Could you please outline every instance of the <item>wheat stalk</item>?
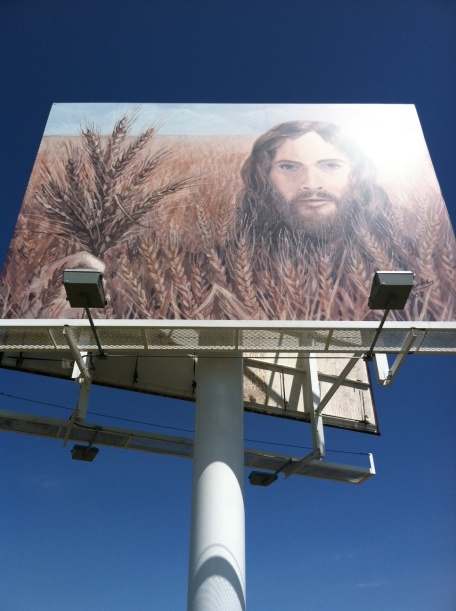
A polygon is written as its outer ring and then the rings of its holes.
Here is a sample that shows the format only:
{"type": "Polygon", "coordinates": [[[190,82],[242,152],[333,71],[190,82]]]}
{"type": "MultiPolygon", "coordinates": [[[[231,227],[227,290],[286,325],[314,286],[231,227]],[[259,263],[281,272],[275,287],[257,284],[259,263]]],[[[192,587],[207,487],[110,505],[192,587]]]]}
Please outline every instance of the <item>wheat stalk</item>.
{"type": "Polygon", "coordinates": [[[279,288],[278,284],[274,279],[270,271],[270,270],[264,268],[257,272],[256,276],[258,285],[258,299],[261,307],[267,318],[271,319],[280,318],[279,312],[281,312],[284,305],[283,295],[279,288]]]}
{"type": "Polygon", "coordinates": [[[180,238],[179,231],[171,224],[168,242],[165,248],[166,255],[169,263],[171,274],[171,300],[174,305],[174,314],[176,318],[191,318],[194,307],[194,298],[192,293],[191,286],[184,269],[185,264],[183,251],[180,247],[180,238]]]}
{"type": "MultiPolygon", "coordinates": [[[[210,290],[209,280],[208,280],[207,276],[202,273],[198,256],[195,256],[191,262],[191,282],[192,290],[198,309],[198,304],[204,303],[209,294],[210,290]]],[[[197,319],[204,319],[211,316],[211,309],[208,305],[204,310],[194,311],[194,314],[197,319]]]]}
{"type": "Polygon", "coordinates": [[[229,235],[229,231],[232,220],[234,207],[225,197],[221,202],[218,202],[218,206],[219,214],[217,219],[216,230],[216,237],[219,242],[223,242],[228,240],[229,235]]]}
{"type": "Polygon", "coordinates": [[[167,289],[165,281],[165,274],[161,264],[159,249],[157,242],[152,242],[149,240],[145,240],[140,247],[142,256],[148,275],[148,279],[151,285],[153,293],[153,298],[155,307],[154,309],[162,311],[164,306],[167,302],[167,289]]]}
{"type": "Polygon", "coordinates": [[[129,318],[148,318],[150,314],[151,304],[144,290],[144,284],[141,278],[136,275],[126,259],[121,261],[119,273],[123,280],[123,286],[120,286],[120,290],[126,297],[128,306],[130,309],[126,317],[129,318]]]}
{"type": "Polygon", "coordinates": [[[238,240],[236,246],[236,251],[234,257],[234,268],[235,280],[237,287],[237,292],[250,313],[252,318],[257,319],[264,318],[264,314],[260,308],[258,302],[256,295],[256,288],[254,282],[254,277],[252,267],[252,261],[253,257],[251,249],[245,236],[241,235],[238,240]]]}
{"type": "Polygon", "coordinates": [[[116,122],[110,139],[106,147],[104,162],[107,163],[110,159],[117,158],[130,130],[137,112],[134,112],[129,115],[124,115],[116,122]]]}
{"type": "Polygon", "coordinates": [[[195,202],[195,208],[196,212],[197,224],[200,236],[202,241],[203,246],[207,248],[211,246],[212,240],[212,233],[211,228],[209,224],[203,207],[201,202],[198,198],[195,202]]]}
{"type": "Polygon", "coordinates": [[[40,292],[39,299],[41,306],[38,312],[38,317],[42,317],[46,314],[49,318],[56,317],[53,313],[53,307],[62,295],[62,284],[61,280],[63,275],[64,264],[54,270],[53,274],[48,280],[46,286],[44,286],[40,292]]]}
{"type": "Polygon", "coordinates": [[[318,299],[319,309],[314,318],[321,320],[325,320],[329,318],[329,311],[330,305],[328,299],[331,293],[331,281],[330,281],[332,269],[331,262],[332,264],[331,257],[327,252],[322,252],[318,261],[317,262],[317,275],[319,283],[318,299]]]}
{"type": "Polygon", "coordinates": [[[432,276],[434,272],[434,261],[433,256],[435,247],[438,243],[437,238],[439,230],[440,220],[437,215],[431,213],[427,221],[425,230],[422,232],[420,265],[423,276],[430,275],[432,276]]]}
{"type": "Polygon", "coordinates": [[[78,148],[68,149],[59,175],[50,171],[44,163],[41,169],[41,187],[35,194],[35,198],[47,215],[46,230],[53,231],[68,239],[77,239],[82,250],[86,250],[101,258],[110,249],[126,241],[144,225],[143,220],[163,199],[181,192],[194,184],[188,177],[179,177],[163,182],[154,188],[145,190],[148,182],[170,157],[172,151],[164,147],[140,161],[146,146],[152,143],[156,134],[156,128],[152,127],[143,132],[128,145],[126,139],[132,124],[132,119],[125,115],[116,124],[110,137],[102,138],[94,126],[88,125],[81,131],[82,145],[78,148]]]}
{"type": "Polygon", "coordinates": [[[385,248],[381,245],[373,233],[362,227],[358,227],[357,237],[360,244],[365,253],[370,257],[377,269],[389,269],[390,262],[388,257],[385,252],[385,248]]]}

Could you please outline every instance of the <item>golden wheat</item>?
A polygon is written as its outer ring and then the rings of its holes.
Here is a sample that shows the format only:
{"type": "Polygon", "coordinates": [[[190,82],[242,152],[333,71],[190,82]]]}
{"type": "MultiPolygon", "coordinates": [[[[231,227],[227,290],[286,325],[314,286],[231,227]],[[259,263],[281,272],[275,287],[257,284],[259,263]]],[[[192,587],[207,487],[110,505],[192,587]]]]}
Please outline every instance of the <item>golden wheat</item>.
{"type": "Polygon", "coordinates": [[[393,234],[387,236],[356,219],[354,242],[331,248],[322,244],[314,245],[294,236],[296,242],[279,241],[275,255],[271,254],[267,236],[259,236],[255,247],[239,238],[235,231],[236,195],[241,187],[239,171],[253,138],[161,136],[155,125],[136,137],[130,136],[134,115],[119,118],[109,136],[101,136],[94,126],[87,124],[79,137],[44,139],[32,175],[1,284],[0,306],[4,316],[15,317],[40,310],[39,316],[59,311],[60,268],[51,265],[66,255],[87,251],[106,263],[106,282],[111,308],[99,314],[125,318],[282,319],[376,319],[379,313],[366,313],[366,301],[374,269],[410,266],[418,283],[405,310],[391,316],[440,320],[455,317],[455,283],[454,236],[442,213],[441,197],[422,181],[419,189],[403,184],[400,176],[391,188],[393,234]],[[51,270],[45,286],[38,292],[34,291],[34,275],[47,264],[51,270]]]}
{"type": "Polygon", "coordinates": [[[234,275],[237,288],[237,292],[240,299],[248,310],[252,318],[259,319],[263,317],[263,313],[260,309],[256,295],[256,287],[254,283],[254,276],[252,266],[252,261],[253,255],[251,251],[251,246],[248,242],[245,236],[240,236],[236,245],[236,253],[234,257],[234,275]]]}

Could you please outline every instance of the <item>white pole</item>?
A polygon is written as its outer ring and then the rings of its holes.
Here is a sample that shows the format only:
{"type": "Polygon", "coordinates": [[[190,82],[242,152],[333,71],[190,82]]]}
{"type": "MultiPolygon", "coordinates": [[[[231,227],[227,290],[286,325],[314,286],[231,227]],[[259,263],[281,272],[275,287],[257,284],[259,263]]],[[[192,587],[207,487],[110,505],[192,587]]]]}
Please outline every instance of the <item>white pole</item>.
{"type": "Polygon", "coordinates": [[[199,357],[197,367],[196,408],[196,425],[194,445],[192,506],[188,598],[188,611],[245,611],[245,523],[243,489],[244,473],[243,406],[243,375],[242,356],[236,353],[217,354],[199,357]]]}

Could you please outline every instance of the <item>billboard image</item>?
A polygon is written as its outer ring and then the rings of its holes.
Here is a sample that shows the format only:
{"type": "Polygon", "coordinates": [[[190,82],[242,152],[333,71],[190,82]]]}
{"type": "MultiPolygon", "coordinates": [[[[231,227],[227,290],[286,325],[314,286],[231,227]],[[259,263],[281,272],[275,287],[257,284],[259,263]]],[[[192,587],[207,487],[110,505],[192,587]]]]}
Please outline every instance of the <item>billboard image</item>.
{"type": "Polygon", "coordinates": [[[414,287],[405,309],[390,313],[393,320],[453,321],[456,317],[455,239],[414,106],[406,105],[55,104],[52,108],[27,189],[1,279],[0,310],[2,318],[81,318],[85,312],[69,307],[62,285],[63,269],[73,268],[101,269],[109,306],[93,313],[95,318],[185,320],[259,320],[356,321],[380,319],[382,312],[368,310],[367,303],[373,276],[376,270],[408,270],[414,273],[414,287]]]}

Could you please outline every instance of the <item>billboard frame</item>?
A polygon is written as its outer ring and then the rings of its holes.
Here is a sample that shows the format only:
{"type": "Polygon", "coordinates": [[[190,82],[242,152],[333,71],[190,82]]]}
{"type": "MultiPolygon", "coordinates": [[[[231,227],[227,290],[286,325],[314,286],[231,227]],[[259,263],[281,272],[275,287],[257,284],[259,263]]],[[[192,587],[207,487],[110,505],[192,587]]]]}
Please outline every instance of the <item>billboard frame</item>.
{"type": "MultiPolygon", "coordinates": [[[[200,351],[283,352],[303,351],[329,354],[343,352],[368,351],[378,328],[378,321],[250,321],[228,320],[209,321],[189,320],[125,320],[94,319],[104,350],[134,353],[156,350],[172,352],[194,350],[200,351]]],[[[78,337],[77,343],[81,350],[97,350],[97,344],[91,332],[89,319],[3,319],[0,324],[0,351],[25,350],[57,351],[69,348],[64,336],[64,328],[69,326],[78,337]]],[[[397,354],[403,351],[410,330],[417,334],[407,352],[415,354],[456,354],[456,322],[412,321],[393,321],[385,323],[376,343],[375,352],[397,354]]]]}

